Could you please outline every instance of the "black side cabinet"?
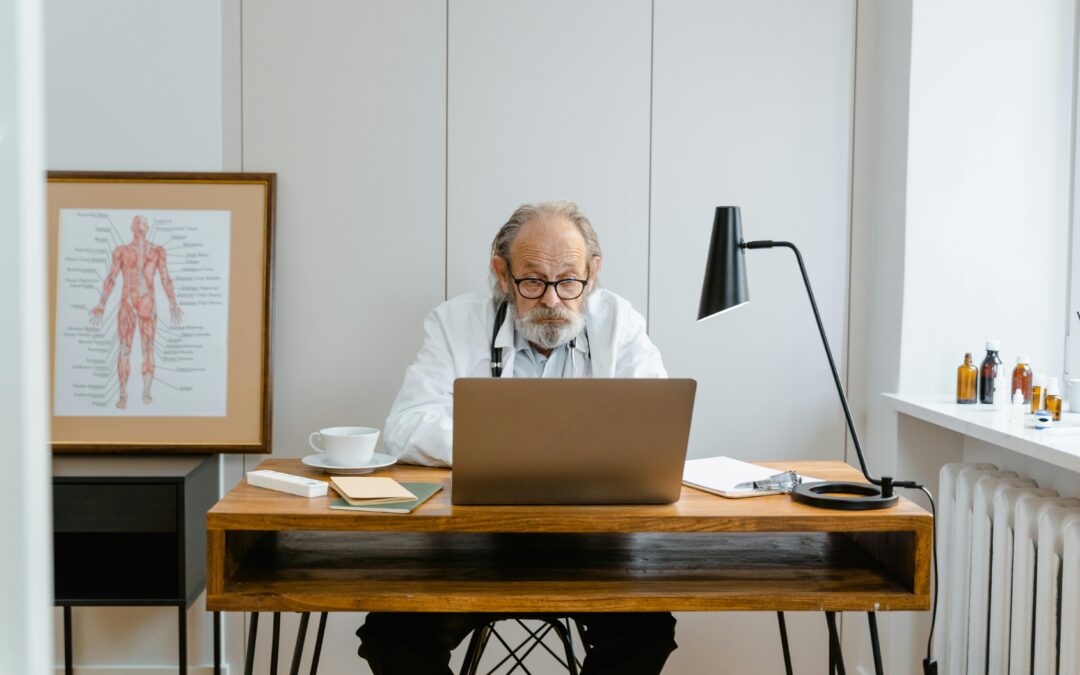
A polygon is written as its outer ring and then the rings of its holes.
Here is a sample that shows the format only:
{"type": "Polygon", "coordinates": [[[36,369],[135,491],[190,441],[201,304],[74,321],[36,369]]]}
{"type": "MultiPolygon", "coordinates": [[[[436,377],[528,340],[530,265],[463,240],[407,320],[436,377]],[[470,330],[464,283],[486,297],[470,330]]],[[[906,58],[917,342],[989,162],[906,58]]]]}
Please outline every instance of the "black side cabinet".
{"type": "MultiPolygon", "coordinates": [[[[116,456],[88,455],[53,455],[54,572],[55,604],[64,608],[65,672],[72,673],[71,606],[177,606],[179,615],[179,672],[186,673],[186,610],[205,588],[206,540],[206,512],[216,503],[218,494],[217,455],[116,456]]],[[[219,614],[214,615],[215,666],[219,661],[219,614]]]]}

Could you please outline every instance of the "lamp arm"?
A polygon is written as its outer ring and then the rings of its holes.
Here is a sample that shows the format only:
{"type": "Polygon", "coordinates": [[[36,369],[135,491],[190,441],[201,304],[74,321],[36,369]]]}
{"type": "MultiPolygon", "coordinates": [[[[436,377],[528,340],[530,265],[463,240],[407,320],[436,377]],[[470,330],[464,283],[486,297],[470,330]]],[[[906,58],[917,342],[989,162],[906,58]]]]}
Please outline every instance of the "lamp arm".
{"type": "Polygon", "coordinates": [[[795,245],[789,242],[783,241],[760,240],[740,243],[741,248],[751,249],[783,247],[788,248],[794,253],[799,266],[828,361],[859,462],[863,474],[870,483],[881,486],[884,482],[900,487],[906,487],[907,481],[894,481],[888,477],[881,479],[874,479],[868,472],[860,441],[853,420],[848,403],[827,338],[801,253],[795,245]]]}

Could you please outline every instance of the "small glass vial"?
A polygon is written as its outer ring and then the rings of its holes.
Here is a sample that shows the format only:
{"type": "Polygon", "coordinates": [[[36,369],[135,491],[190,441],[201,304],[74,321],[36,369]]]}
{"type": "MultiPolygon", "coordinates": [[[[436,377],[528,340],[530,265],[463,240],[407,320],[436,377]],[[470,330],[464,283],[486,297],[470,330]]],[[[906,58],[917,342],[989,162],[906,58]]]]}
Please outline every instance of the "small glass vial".
{"type": "Polygon", "coordinates": [[[1030,403],[1031,405],[1031,412],[1034,413],[1044,409],[1044,400],[1046,385],[1046,376],[1042,372],[1034,375],[1033,379],[1032,396],[1030,403]]]}
{"type": "Polygon", "coordinates": [[[1024,399],[1024,403],[1030,403],[1032,399],[1032,393],[1033,377],[1030,365],[1030,357],[1026,355],[1021,355],[1017,357],[1017,363],[1012,374],[1012,385],[1010,391],[1014,392],[1019,389],[1023,393],[1024,399]]]}
{"type": "Polygon", "coordinates": [[[1062,403],[1060,396],[1058,377],[1051,377],[1047,388],[1046,401],[1046,410],[1051,413],[1054,421],[1061,421],[1062,403]]]}
{"type": "Polygon", "coordinates": [[[1002,362],[998,355],[1000,348],[999,340],[987,340],[986,345],[987,352],[980,367],[979,390],[979,401],[984,404],[994,404],[993,399],[996,381],[1002,362]]]}
{"type": "Polygon", "coordinates": [[[973,404],[977,402],[977,393],[978,369],[973,365],[971,353],[965,353],[964,358],[964,362],[957,370],[957,404],[973,404]]]}

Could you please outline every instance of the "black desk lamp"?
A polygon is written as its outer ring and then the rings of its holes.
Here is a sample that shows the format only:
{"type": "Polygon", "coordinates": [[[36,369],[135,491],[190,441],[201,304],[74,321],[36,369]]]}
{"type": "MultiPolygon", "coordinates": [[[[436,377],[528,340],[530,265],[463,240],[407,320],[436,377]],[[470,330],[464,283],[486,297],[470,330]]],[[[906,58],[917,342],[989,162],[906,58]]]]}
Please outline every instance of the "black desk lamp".
{"type": "Polygon", "coordinates": [[[863,474],[871,484],[829,481],[800,484],[792,493],[792,498],[798,502],[818,507],[849,510],[867,510],[891,507],[899,501],[893,487],[920,488],[917,483],[910,481],[894,481],[892,477],[872,478],[868,472],[858,436],[826,336],[802,257],[796,246],[789,242],[768,240],[743,242],[741,232],[741,217],[739,207],[716,207],[712,237],[700,302],[699,321],[749,302],[745,265],[745,250],[781,247],[792,249],[799,265],[836,387],[863,474]]]}

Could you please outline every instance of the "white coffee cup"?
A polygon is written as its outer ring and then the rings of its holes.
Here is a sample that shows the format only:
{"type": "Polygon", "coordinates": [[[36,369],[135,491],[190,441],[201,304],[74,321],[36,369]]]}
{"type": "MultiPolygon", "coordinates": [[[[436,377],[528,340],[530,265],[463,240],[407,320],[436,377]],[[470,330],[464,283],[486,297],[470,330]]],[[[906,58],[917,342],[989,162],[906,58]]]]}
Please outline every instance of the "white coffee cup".
{"type": "Polygon", "coordinates": [[[330,427],[310,434],[309,443],[313,449],[326,454],[328,463],[342,467],[358,467],[366,465],[371,461],[380,431],[379,429],[368,427],[330,427]]]}

